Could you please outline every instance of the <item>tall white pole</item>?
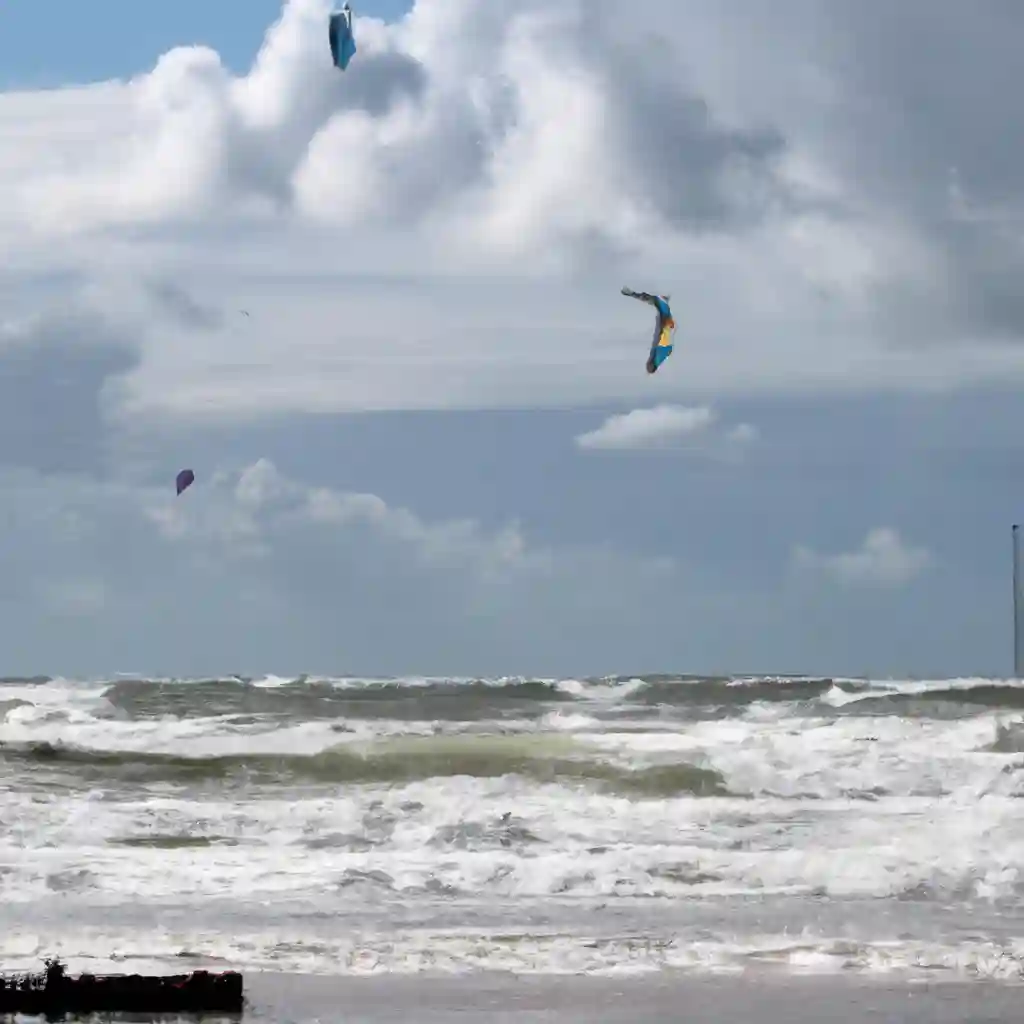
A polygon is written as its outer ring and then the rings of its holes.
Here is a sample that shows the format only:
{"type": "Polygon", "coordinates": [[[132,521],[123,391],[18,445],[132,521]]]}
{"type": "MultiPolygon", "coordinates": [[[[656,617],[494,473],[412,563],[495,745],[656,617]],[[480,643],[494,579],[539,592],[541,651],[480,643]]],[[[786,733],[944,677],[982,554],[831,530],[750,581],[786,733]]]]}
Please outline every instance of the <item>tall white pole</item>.
{"type": "Polygon", "coordinates": [[[1014,524],[1012,528],[1013,580],[1013,624],[1014,646],[1014,679],[1022,679],[1021,650],[1021,637],[1019,613],[1020,594],[1019,583],[1019,524],[1014,524]]]}

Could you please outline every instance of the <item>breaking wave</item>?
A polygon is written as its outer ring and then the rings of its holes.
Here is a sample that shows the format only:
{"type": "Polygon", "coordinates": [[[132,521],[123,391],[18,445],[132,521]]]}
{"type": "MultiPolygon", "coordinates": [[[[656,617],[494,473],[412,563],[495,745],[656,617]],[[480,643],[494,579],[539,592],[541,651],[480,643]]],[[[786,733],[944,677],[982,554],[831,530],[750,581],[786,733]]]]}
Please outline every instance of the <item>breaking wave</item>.
{"type": "Polygon", "coordinates": [[[557,737],[491,737],[410,737],[363,746],[345,743],[307,755],[250,754],[190,757],[134,751],[103,751],[46,743],[0,743],[0,758],[15,767],[17,763],[67,769],[83,782],[94,783],[108,778],[132,783],[226,781],[260,784],[311,781],[319,783],[400,784],[436,778],[463,776],[482,779],[516,775],[537,782],[588,783],[613,792],[649,797],[729,795],[722,775],[715,771],[683,762],[630,768],[585,758],[568,739],[557,737]]]}

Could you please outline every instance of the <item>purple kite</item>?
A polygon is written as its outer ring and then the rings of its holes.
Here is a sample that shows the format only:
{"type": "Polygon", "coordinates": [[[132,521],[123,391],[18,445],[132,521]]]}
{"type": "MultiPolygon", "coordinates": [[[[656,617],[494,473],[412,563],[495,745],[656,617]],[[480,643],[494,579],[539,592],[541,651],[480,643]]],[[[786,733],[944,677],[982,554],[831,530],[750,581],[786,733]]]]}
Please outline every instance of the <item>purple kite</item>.
{"type": "Polygon", "coordinates": [[[193,483],[195,478],[193,471],[190,469],[184,469],[178,473],[176,480],[177,495],[179,495],[193,483]]]}

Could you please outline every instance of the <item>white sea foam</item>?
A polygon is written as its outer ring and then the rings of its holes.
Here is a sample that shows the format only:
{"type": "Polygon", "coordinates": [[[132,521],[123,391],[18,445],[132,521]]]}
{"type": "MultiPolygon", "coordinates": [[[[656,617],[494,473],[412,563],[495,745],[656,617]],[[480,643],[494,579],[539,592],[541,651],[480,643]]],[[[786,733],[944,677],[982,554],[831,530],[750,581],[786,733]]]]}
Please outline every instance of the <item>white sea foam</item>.
{"type": "Polygon", "coordinates": [[[784,971],[795,974],[903,975],[931,980],[988,980],[1020,982],[1024,977],[1024,940],[997,943],[978,941],[953,946],[927,941],[858,942],[825,936],[755,935],[740,941],[721,939],[683,940],[635,935],[613,936],[501,936],[421,932],[310,941],[298,933],[258,933],[228,937],[214,932],[154,930],[143,934],[104,929],[50,938],[32,934],[0,937],[0,957],[9,970],[36,970],[42,957],[60,955],[71,971],[173,973],[193,968],[263,970],[346,976],[429,973],[458,975],[480,970],[530,974],[640,975],[661,970],[680,970],[703,974],[733,974],[745,971],[784,971]]]}
{"type": "MultiPolygon", "coordinates": [[[[431,715],[431,680],[414,680],[420,718],[373,717],[364,706],[332,705],[330,716],[303,720],[295,710],[131,714],[106,684],[62,681],[0,686],[0,744],[15,745],[0,778],[0,900],[23,924],[0,942],[4,963],[64,949],[75,956],[102,956],[117,946],[159,959],[185,949],[275,969],[378,971],[505,969],[518,971],[784,968],[788,970],[942,970],[982,976],[1016,977],[1018,950],[1011,936],[992,937],[980,921],[1014,906],[1024,883],[1024,823],[1019,812],[1024,756],[1001,740],[1023,722],[1009,684],[981,680],[824,684],[786,701],[728,703],[728,699],[765,681],[726,683],[703,700],[726,709],[710,716],[659,683],[659,707],[631,716],[648,682],[553,681],[554,707],[519,698],[493,709],[493,717],[431,715]],[[894,907],[937,906],[964,922],[961,938],[939,937],[911,923],[884,938],[865,929],[851,940],[813,930],[805,942],[756,933],[733,909],[748,897],[786,899],[791,921],[819,914],[817,901],[902,900],[894,907]],[[43,935],[34,947],[25,929],[56,902],[73,918],[100,921],[116,907],[199,908],[222,901],[272,917],[259,933],[196,931],[61,932],[64,948],[43,935]],[[267,757],[308,758],[336,748],[386,768],[359,781],[299,776],[228,788],[202,772],[202,759],[267,757]],[[864,702],[865,695],[962,694],[982,686],[999,690],[982,703],[936,718],[864,702]],[[374,921],[380,935],[315,936],[285,908],[299,900],[325,913],[374,921]],[[655,939],[641,924],[657,908],[680,923],[700,909],[716,939],[668,931],[655,939]],[[132,759],[158,754],[196,762],[195,775],[136,779],[132,759]],[[639,930],[633,938],[586,937],[577,916],[631,915],[639,930]],[[559,932],[499,941],[494,934],[520,931],[525,906],[566,926],[559,932]],[[719,775],[725,790],[714,796],[685,791],[688,775],[657,775],[687,765],[719,775]],[[446,933],[387,930],[387,919],[410,914],[448,923],[446,933]],[[450,928],[483,916],[500,922],[484,934],[450,928]],[[29,745],[44,743],[58,754],[34,756],[29,745]],[[388,775],[394,763],[409,769],[406,778],[388,775]],[[86,760],[61,760],[66,747],[86,760]]],[[[263,680],[253,690],[286,701],[288,682],[263,680]]],[[[329,689],[359,695],[380,682],[340,680],[329,689]]],[[[523,680],[491,681],[493,700],[523,680]]]]}

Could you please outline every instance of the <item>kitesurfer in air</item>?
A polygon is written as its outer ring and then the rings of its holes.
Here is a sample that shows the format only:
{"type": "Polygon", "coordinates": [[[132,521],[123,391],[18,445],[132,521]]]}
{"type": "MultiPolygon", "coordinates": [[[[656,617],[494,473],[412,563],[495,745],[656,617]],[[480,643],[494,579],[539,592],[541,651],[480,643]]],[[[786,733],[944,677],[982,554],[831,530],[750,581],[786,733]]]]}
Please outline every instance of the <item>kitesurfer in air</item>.
{"type": "Polygon", "coordinates": [[[668,301],[669,296],[636,291],[623,287],[622,294],[647,303],[656,309],[657,315],[652,345],[646,365],[646,369],[649,374],[654,374],[671,353],[673,349],[672,334],[675,324],[668,301]]]}

